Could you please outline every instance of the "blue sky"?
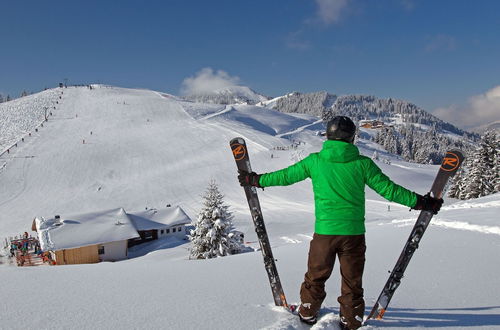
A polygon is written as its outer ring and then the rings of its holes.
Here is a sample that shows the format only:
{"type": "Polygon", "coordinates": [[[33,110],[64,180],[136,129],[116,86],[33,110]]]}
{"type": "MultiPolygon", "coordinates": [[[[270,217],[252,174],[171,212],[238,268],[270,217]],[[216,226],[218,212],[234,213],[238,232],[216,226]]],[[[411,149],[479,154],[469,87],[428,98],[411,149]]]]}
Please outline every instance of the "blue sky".
{"type": "MultiPolygon", "coordinates": [[[[185,78],[194,77],[204,68],[211,68],[215,77],[221,69],[224,75],[265,95],[276,96],[292,91],[310,92],[324,90],[337,94],[364,94],[408,100],[427,110],[437,112],[443,119],[467,121],[470,115],[485,121],[500,120],[500,90],[495,89],[500,83],[500,1],[434,0],[270,0],[127,1],[48,1],[28,0],[3,2],[0,8],[0,93],[18,96],[22,90],[36,91],[53,86],[65,78],[71,83],[99,82],[126,87],[140,87],[180,94],[185,78]],[[484,114],[478,109],[479,105],[487,108],[484,114]]],[[[469,121],[461,126],[475,124],[469,121]]]]}

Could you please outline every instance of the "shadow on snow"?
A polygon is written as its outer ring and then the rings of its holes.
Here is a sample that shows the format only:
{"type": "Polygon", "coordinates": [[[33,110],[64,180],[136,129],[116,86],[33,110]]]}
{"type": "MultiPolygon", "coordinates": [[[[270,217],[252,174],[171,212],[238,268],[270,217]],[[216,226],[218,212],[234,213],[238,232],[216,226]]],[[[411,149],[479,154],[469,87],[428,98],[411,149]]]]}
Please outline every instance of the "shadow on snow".
{"type": "Polygon", "coordinates": [[[457,327],[480,326],[500,326],[500,306],[491,306],[487,307],[454,308],[434,309],[419,309],[397,308],[391,308],[386,314],[383,321],[371,320],[367,323],[370,325],[388,327],[457,327]],[[480,313],[480,312],[492,311],[494,313],[480,313]]]}

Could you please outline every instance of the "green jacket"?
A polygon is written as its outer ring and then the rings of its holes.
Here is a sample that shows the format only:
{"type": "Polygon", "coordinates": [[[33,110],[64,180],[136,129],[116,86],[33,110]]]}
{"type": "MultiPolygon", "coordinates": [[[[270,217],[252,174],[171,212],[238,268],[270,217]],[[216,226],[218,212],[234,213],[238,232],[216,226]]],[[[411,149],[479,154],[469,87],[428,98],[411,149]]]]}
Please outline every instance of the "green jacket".
{"type": "Polygon", "coordinates": [[[365,233],[365,185],[367,185],[387,200],[396,202],[414,208],[417,199],[416,194],[391,181],[370,158],[360,155],[358,149],[355,145],[341,141],[326,140],[323,145],[323,149],[318,153],[312,153],[301,161],[284,169],[264,174],[260,178],[259,183],[262,187],[290,185],[308,178],[312,179],[315,203],[315,214],[316,218],[315,233],[330,235],[359,235],[365,233]]]}

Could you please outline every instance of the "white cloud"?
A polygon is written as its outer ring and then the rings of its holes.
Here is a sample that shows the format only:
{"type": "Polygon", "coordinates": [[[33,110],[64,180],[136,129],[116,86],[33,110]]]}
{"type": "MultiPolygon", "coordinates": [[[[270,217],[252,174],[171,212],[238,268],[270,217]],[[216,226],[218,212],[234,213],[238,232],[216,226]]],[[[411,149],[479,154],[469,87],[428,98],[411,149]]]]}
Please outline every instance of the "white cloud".
{"type": "Polygon", "coordinates": [[[240,81],[240,78],[236,76],[230,76],[226,71],[220,70],[215,71],[211,68],[207,67],[202,69],[198,72],[192,77],[185,78],[183,82],[182,81],[181,93],[185,95],[195,94],[202,93],[207,93],[223,88],[238,85],[240,81]]]}
{"type": "Polygon", "coordinates": [[[322,23],[329,25],[333,23],[337,23],[340,20],[342,12],[344,11],[348,4],[348,0],[315,0],[318,7],[317,10],[317,16],[322,23]]]}
{"type": "Polygon", "coordinates": [[[466,105],[460,106],[454,105],[447,107],[435,109],[433,113],[440,118],[465,128],[472,128],[500,120],[500,85],[499,85],[482,94],[470,97],[466,105]]]}
{"type": "Polygon", "coordinates": [[[415,4],[413,0],[400,0],[400,3],[403,8],[407,11],[411,11],[415,8],[415,4]]]}

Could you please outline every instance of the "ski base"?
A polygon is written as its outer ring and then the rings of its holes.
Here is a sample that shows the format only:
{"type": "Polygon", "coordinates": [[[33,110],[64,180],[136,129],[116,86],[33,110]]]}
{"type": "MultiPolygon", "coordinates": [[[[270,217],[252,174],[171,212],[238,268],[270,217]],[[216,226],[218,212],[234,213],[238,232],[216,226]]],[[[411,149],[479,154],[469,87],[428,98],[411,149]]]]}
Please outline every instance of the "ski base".
{"type": "MultiPolygon", "coordinates": [[[[287,303],[277,270],[271,247],[267,233],[259,201],[256,188],[251,186],[245,186],[244,189],[260,247],[264,260],[264,264],[269,280],[275,304],[277,306],[290,307],[287,303]]],[[[245,140],[240,137],[230,140],[230,145],[237,168],[240,171],[252,172],[247,148],[245,140]]]]}
{"type": "MultiPolygon", "coordinates": [[[[398,259],[396,264],[374,306],[366,319],[374,319],[381,320],[383,317],[391,300],[403,277],[404,273],[426,230],[433,216],[432,212],[422,210],[419,215],[410,235],[398,259]]],[[[460,151],[453,150],[447,152],[445,156],[431,188],[430,192],[434,198],[442,198],[447,182],[457,171],[465,158],[460,151]]]]}

